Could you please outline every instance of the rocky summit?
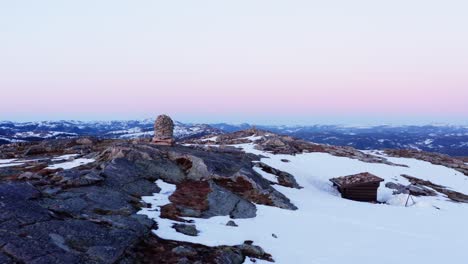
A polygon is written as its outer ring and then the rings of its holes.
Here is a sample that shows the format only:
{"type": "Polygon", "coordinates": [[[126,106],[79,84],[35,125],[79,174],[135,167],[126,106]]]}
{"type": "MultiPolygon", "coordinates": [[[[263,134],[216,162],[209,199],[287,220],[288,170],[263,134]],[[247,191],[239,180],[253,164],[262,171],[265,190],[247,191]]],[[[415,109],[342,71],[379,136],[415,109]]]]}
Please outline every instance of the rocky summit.
{"type": "Polygon", "coordinates": [[[175,231],[190,235],[197,235],[196,227],[180,217],[198,217],[229,216],[234,219],[256,217],[256,203],[293,210],[297,208],[286,197],[274,189],[271,184],[252,169],[252,163],[259,160],[257,156],[242,152],[179,146],[167,147],[139,141],[113,140],[100,140],[89,138],[74,139],[45,141],[40,143],[19,143],[2,146],[0,157],[0,195],[2,199],[0,206],[0,263],[198,263],[242,263],[246,257],[269,259],[269,255],[262,251],[249,250],[250,245],[210,247],[160,239],[152,234],[150,230],[158,228],[157,223],[143,215],[136,214],[141,208],[149,207],[140,198],[161,191],[155,181],[159,179],[177,186],[175,193],[170,198],[170,203],[160,208],[162,217],[181,222],[175,226],[175,231]]]}
{"type": "MultiPolygon", "coordinates": [[[[228,134],[214,135],[182,141],[175,145],[160,145],[148,140],[100,139],[88,137],[8,144],[0,146],[0,263],[247,263],[264,262],[291,263],[291,254],[310,254],[319,256],[330,247],[330,241],[340,241],[341,234],[352,236],[358,222],[360,235],[365,238],[380,232],[389,239],[381,242],[386,249],[391,245],[386,242],[409,232],[416,234],[403,239],[412,239],[428,231],[413,218],[412,212],[420,212],[428,222],[440,220],[432,210],[452,213],[443,218],[455,223],[459,217],[450,218],[468,203],[466,164],[457,159],[431,153],[407,151],[363,152],[350,147],[339,147],[313,143],[256,129],[249,129],[228,134]],[[331,178],[366,172],[374,174],[386,182],[379,187],[378,204],[364,204],[342,199],[329,182],[331,178]],[[304,249],[314,239],[321,241],[314,252],[304,249]],[[391,218],[394,214],[401,215],[405,225],[398,226],[400,218],[391,218]],[[389,226],[401,231],[388,233],[389,226]],[[341,232],[332,232],[337,227],[341,232]],[[373,218],[362,218],[368,214],[373,218]]],[[[171,126],[158,126],[160,138],[169,136],[171,126]]],[[[451,231],[442,228],[443,233],[437,234],[444,239],[452,238],[451,231]]],[[[308,263],[308,255],[297,259],[297,263],[308,263]]],[[[338,255],[330,255],[333,261],[344,260],[338,255]]],[[[430,244],[423,244],[422,248],[427,249],[430,244]]],[[[358,246],[368,245],[359,241],[358,246]]]]}

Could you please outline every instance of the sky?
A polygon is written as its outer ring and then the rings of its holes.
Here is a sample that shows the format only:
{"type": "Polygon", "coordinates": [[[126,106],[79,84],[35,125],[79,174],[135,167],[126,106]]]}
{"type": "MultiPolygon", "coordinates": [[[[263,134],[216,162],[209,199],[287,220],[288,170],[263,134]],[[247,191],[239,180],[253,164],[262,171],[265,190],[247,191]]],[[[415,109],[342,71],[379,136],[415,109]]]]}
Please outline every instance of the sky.
{"type": "Polygon", "coordinates": [[[333,0],[325,1],[303,0],[190,0],[143,0],[135,1],[103,0],[57,1],[45,0],[0,0],[0,120],[42,120],[65,119],[99,120],[145,118],[166,112],[181,122],[247,122],[268,124],[352,123],[468,123],[468,0],[398,0],[386,1],[364,0],[333,0]]]}

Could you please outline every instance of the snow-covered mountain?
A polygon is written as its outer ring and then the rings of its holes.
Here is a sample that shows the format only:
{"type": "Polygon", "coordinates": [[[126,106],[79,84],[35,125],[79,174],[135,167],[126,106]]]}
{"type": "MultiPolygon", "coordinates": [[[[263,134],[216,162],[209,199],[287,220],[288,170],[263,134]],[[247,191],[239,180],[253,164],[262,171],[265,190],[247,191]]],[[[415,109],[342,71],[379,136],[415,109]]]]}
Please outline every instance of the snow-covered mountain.
{"type": "MultiPolygon", "coordinates": [[[[281,134],[288,135],[318,143],[343,146],[350,146],[355,148],[364,150],[383,149],[414,149],[426,151],[442,153],[454,156],[468,156],[468,126],[440,125],[408,126],[392,126],[388,125],[370,126],[319,125],[307,126],[268,126],[256,125],[255,127],[281,134]]],[[[250,124],[242,124],[236,125],[220,123],[221,124],[212,124],[213,127],[220,129],[226,132],[232,132],[246,129],[252,127],[250,124]]]]}
{"type": "Polygon", "coordinates": [[[90,138],[52,140],[0,146],[0,228],[9,231],[1,238],[4,245],[0,249],[0,263],[122,263],[197,263],[216,263],[220,264],[263,263],[297,264],[374,263],[392,264],[401,262],[435,264],[444,263],[464,263],[466,246],[468,210],[468,164],[461,159],[435,153],[407,150],[363,151],[348,147],[314,143],[255,129],[182,140],[173,146],[161,146],[145,141],[114,140],[90,138]],[[350,180],[358,199],[372,193],[372,200],[364,202],[344,198],[344,193],[331,180],[348,178],[359,176],[350,180]],[[373,180],[371,189],[360,184],[367,178],[373,180]]]}
{"type": "MultiPolygon", "coordinates": [[[[152,137],[154,129],[154,119],[146,119],[144,120],[118,121],[96,121],[92,122],[78,121],[53,121],[31,122],[21,123],[4,121],[0,123],[0,144],[25,141],[38,141],[48,139],[67,138],[81,136],[92,136],[106,138],[129,138],[152,137]]],[[[176,138],[183,139],[193,137],[197,137],[210,134],[219,133],[222,131],[205,124],[186,124],[179,122],[175,122],[174,134],[176,138]]]]}
{"type": "MultiPolygon", "coordinates": [[[[257,128],[274,132],[279,134],[288,135],[314,142],[332,145],[349,146],[363,150],[388,149],[413,149],[447,154],[454,156],[468,156],[468,127],[464,126],[437,125],[417,126],[350,126],[328,125],[300,126],[266,126],[256,125],[257,128]]],[[[154,119],[146,119],[143,120],[88,122],[80,121],[51,121],[19,123],[15,122],[0,122],[0,144],[25,141],[38,141],[46,139],[65,138],[80,136],[94,136],[104,138],[125,138],[152,137],[154,119]]],[[[179,139],[190,138],[213,134],[227,133],[246,129],[253,126],[247,123],[237,125],[221,123],[215,124],[186,124],[179,122],[175,122],[175,136],[179,139]]]]}

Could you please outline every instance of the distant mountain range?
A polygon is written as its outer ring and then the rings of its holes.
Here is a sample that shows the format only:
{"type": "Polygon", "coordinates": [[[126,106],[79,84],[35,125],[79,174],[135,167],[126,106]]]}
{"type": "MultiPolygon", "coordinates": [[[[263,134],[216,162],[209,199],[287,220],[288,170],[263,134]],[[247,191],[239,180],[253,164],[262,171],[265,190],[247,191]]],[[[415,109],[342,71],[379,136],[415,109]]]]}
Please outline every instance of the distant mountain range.
{"type": "MultiPolygon", "coordinates": [[[[30,122],[22,123],[6,121],[0,122],[0,144],[25,141],[38,141],[46,139],[50,139],[65,138],[81,136],[92,136],[104,138],[131,138],[152,137],[154,129],[154,119],[146,119],[144,120],[116,121],[95,121],[91,122],[81,121],[52,121],[30,122]]],[[[204,136],[205,135],[222,133],[222,131],[205,124],[184,124],[179,122],[175,122],[174,134],[176,138],[181,139],[204,136]]]]}
{"type": "MultiPolygon", "coordinates": [[[[418,149],[426,151],[437,152],[455,156],[468,156],[468,126],[437,125],[415,126],[391,126],[387,125],[373,126],[352,126],[330,125],[296,126],[268,126],[256,125],[257,128],[295,137],[319,143],[344,146],[350,146],[363,150],[388,148],[397,149],[418,149]]],[[[53,121],[31,122],[22,123],[5,121],[0,123],[0,144],[5,144],[13,142],[30,141],[81,136],[93,136],[107,138],[128,138],[149,137],[153,136],[153,118],[143,120],[117,121],[96,121],[92,122],[78,121],[53,121]]],[[[236,125],[224,123],[210,124],[186,124],[179,122],[175,122],[175,137],[179,139],[188,139],[213,134],[218,134],[252,128],[251,124],[242,124],[236,125]]]]}
{"type": "MultiPolygon", "coordinates": [[[[351,146],[355,148],[365,150],[390,148],[391,149],[415,149],[446,154],[454,156],[468,156],[468,126],[436,125],[414,126],[392,126],[388,125],[368,126],[321,125],[305,126],[266,126],[256,125],[257,128],[295,137],[318,143],[342,146],[351,146]]],[[[231,125],[222,123],[210,125],[221,130],[229,132],[245,129],[252,126],[248,124],[231,125]]]]}

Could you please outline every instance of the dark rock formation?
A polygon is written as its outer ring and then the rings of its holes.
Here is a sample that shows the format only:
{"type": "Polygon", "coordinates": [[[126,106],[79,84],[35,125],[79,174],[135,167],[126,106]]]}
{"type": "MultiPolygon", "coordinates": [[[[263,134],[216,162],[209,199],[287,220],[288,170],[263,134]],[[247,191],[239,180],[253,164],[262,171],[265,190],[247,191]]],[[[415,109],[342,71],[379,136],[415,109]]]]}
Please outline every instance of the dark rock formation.
{"type": "MultiPolygon", "coordinates": [[[[132,256],[133,259],[137,259],[142,263],[156,263],[160,264],[171,263],[177,263],[202,264],[206,263],[223,264],[239,264],[244,263],[246,257],[256,258],[271,261],[273,260],[270,254],[257,255],[255,256],[246,254],[265,252],[260,248],[254,251],[248,249],[242,245],[232,247],[224,246],[210,248],[202,245],[183,242],[165,240],[156,237],[152,237],[149,239],[145,240],[137,246],[137,249],[132,256]],[[240,249],[244,247],[244,252],[240,249]]],[[[251,244],[250,246],[257,247],[251,244]]]]}
{"type": "Polygon", "coordinates": [[[434,189],[438,192],[443,194],[453,201],[458,202],[468,203],[468,195],[454,191],[451,190],[447,187],[435,184],[429,181],[417,178],[407,175],[400,175],[403,177],[407,179],[412,184],[418,186],[423,186],[434,189]]]}
{"type": "Polygon", "coordinates": [[[416,184],[411,184],[406,186],[402,184],[398,183],[391,182],[387,182],[384,187],[395,190],[393,192],[394,195],[399,194],[410,194],[416,196],[436,196],[437,194],[436,192],[422,185],[416,184]]]}
{"type": "Polygon", "coordinates": [[[227,222],[226,225],[227,226],[237,227],[238,225],[233,221],[231,220],[227,222]]]}
{"type": "Polygon", "coordinates": [[[197,255],[197,251],[193,248],[189,246],[179,246],[173,249],[172,248],[172,252],[178,255],[183,256],[192,256],[197,255]]]}
{"type": "Polygon", "coordinates": [[[386,187],[393,190],[393,194],[410,194],[416,196],[436,196],[437,194],[436,192],[422,185],[416,184],[404,185],[400,183],[388,182],[385,184],[385,188],[386,187]]]}
{"type": "MultiPolygon", "coordinates": [[[[134,143],[121,140],[104,140],[90,139],[93,143],[89,145],[87,140],[68,139],[47,141],[39,143],[15,144],[2,146],[2,158],[30,159],[17,166],[0,168],[0,262],[41,263],[155,263],[150,256],[155,252],[142,245],[149,245],[161,256],[168,257],[159,263],[177,263],[182,260],[191,263],[242,263],[247,255],[237,247],[206,247],[199,245],[190,245],[194,250],[171,249],[188,244],[155,238],[151,230],[157,228],[156,224],[145,216],[136,214],[145,205],[140,197],[161,191],[153,181],[160,179],[178,186],[168,206],[177,216],[195,215],[199,217],[209,217],[219,215],[228,215],[234,218],[254,217],[256,212],[254,195],[245,195],[245,191],[263,196],[272,205],[294,208],[286,197],[273,189],[270,184],[252,170],[252,161],[259,157],[239,152],[230,152],[183,147],[167,147],[141,142],[134,143]],[[93,163],[66,170],[61,169],[51,170],[45,168],[57,161],[51,159],[65,154],[79,154],[76,158],[84,157],[96,159],[93,163]],[[247,190],[240,189],[232,190],[225,188],[215,181],[223,179],[228,183],[238,178],[245,179],[247,190]],[[28,151],[34,146],[37,151],[28,151]],[[189,202],[194,198],[198,203],[189,202]]],[[[189,224],[184,224],[189,227],[177,228],[191,235],[196,233],[189,224]]]]}
{"type": "Polygon", "coordinates": [[[299,189],[302,188],[296,181],[293,175],[292,175],[288,173],[274,168],[262,162],[259,162],[255,163],[255,167],[257,167],[261,168],[264,172],[272,174],[276,176],[278,181],[278,184],[282,186],[299,189]]]}
{"type": "Polygon", "coordinates": [[[195,225],[181,224],[175,224],[172,226],[177,232],[190,236],[197,236],[199,232],[196,228],[195,225]]]}

